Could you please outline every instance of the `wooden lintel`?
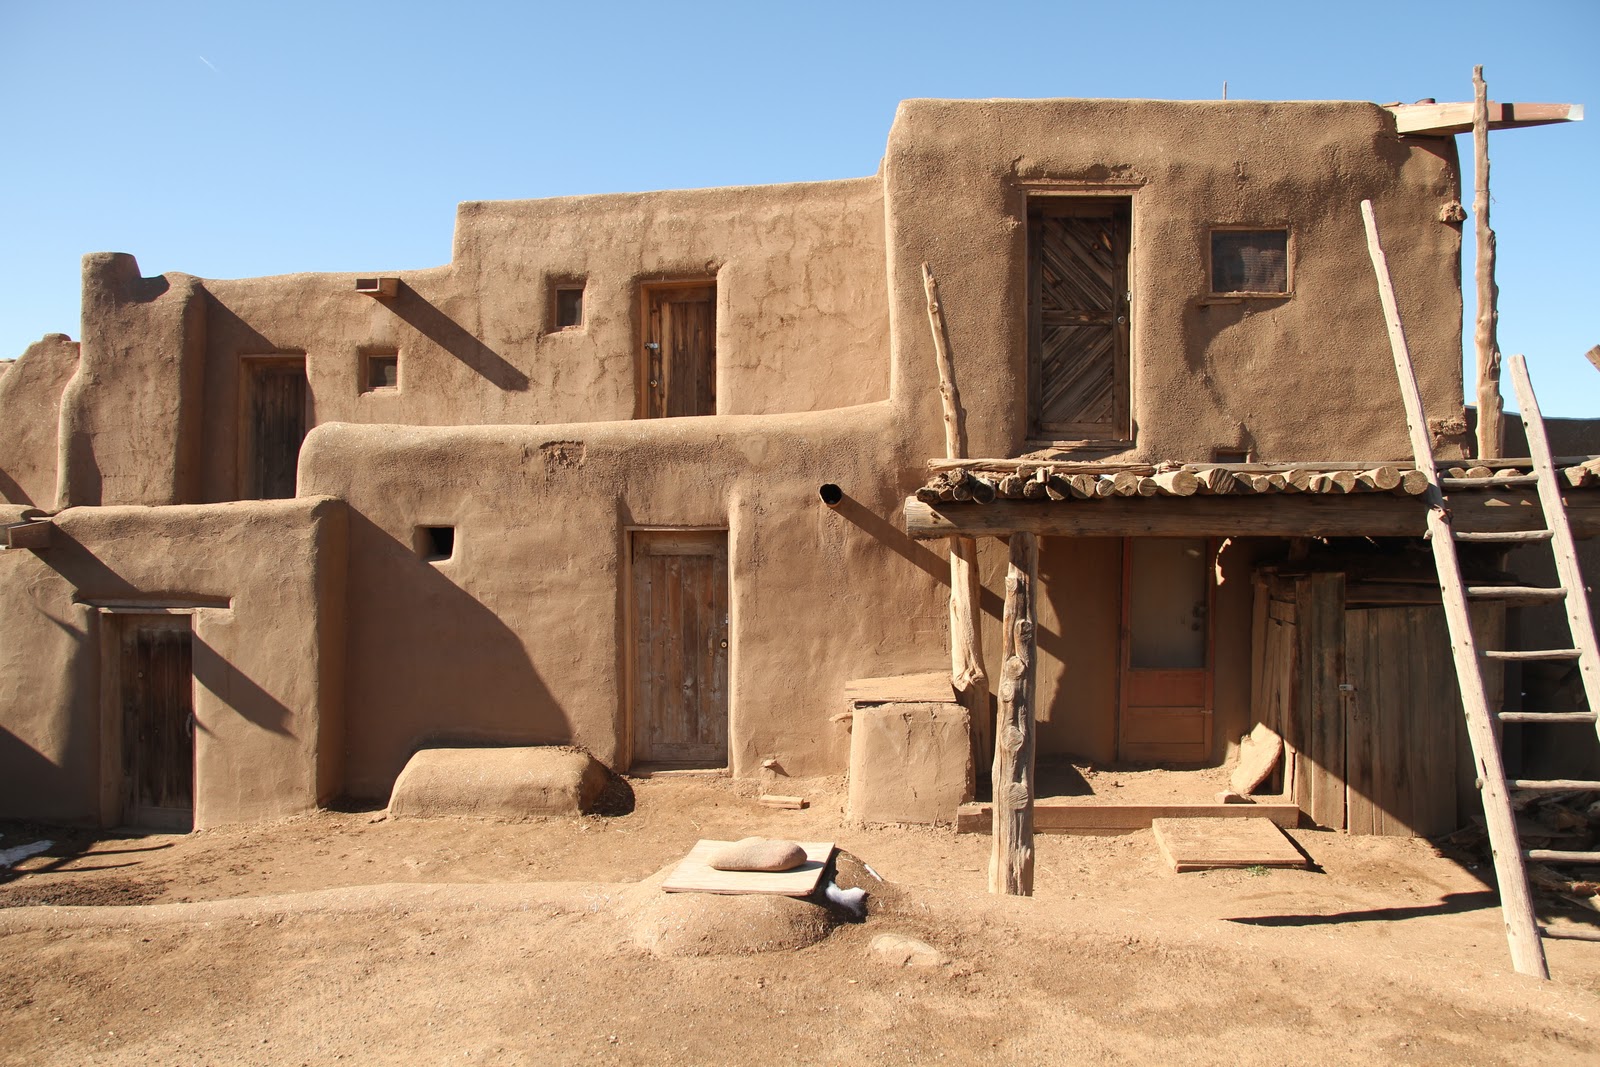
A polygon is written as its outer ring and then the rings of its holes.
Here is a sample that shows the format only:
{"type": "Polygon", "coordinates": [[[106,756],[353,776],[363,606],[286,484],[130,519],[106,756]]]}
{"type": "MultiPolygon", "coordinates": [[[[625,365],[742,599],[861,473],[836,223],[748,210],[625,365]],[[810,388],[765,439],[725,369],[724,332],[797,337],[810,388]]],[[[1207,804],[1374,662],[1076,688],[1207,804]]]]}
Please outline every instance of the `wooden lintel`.
{"type": "MultiPolygon", "coordinates": [[[[917,541],[955,536],[1008,536],[1017,530],[1047,536],[1292,537],[1421,537],[1427,532],[1427,498],[1374,493],[1359,495],[1273,494],[1268,496],[1104,498],[1090,501],[998,500],[988,504],[924,502],[908,496],[903,507],[907,533],[917,541]]],[[[1464,532],[1502,532],[1542,529],[1542,519],[1535,492],[1511,489],[1452,496],[1455,529],[1464,532]]],[[[1600,493],[1574,490],[1565,499],[1573,531],[1579,538],[1600,534],[1600,493]]]]}
{"type": "MultiPolygon", "coordinates": [[[[1049,798],[1037,801],[1034,807],[1034,830],[1041,833],[1123,833],[1149,828],[1155,818],[1266,818],[1281,827],[1294,828],[1299,824],[1301,812],[1296,805],[1281,799],[1239,804],[1087,804],[1067,798],[1049,798]]],[[[959,833],[990,833],[992,821],[992,806],[985,801],[959,805],[955,830],[959,833]]]]}
{"type": "Polygon", "coordinates": [[[5,533],[5,547],[11,549],[27,549],[36,550],[48,548],[51,543],[54,526],[53,522],[36,520],[8,524],[4,527],[5,533]]]}
{"type": "MultiPolygon", "coordinates": [[[[1468,132],[1472,129],[1474,101],[1440,103],[1387,105],[1386,109],[1395,115],[1397,132],[1401,134],[1443,136],[1468,132]]],[[[1584,107],[1580,104],[1499,102],[1489,101],[1489,130],[1520,128],[1583,120],[1584,107]]]]}

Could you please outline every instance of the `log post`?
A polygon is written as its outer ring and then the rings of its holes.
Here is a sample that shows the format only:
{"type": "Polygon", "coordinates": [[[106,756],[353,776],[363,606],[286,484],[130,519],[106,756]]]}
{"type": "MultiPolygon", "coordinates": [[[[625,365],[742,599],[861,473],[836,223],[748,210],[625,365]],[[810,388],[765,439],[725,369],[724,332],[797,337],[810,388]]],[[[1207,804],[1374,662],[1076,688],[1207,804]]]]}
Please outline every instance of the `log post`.
{"type": "Polygon", "coordinates": [[[1477,297],[1477,313],[1475,322],[1477,430],[1477,459],[1498,458],[1502,449],[1501,355],[1497,341],[1497,286],[1495,280],[1496,237],[1490,225],[1490,165],[1488,151],[1488,106],[1486,82],[1483,78],[1483,66],[1474,67],[1474,101],[1473,138],[1475,163],[1474,208],[1476,231],[1475,273],[1477,297]]]}
{"type": "MultiPolygon", "coordinates": [[[[975,539],[951,536],[949,556],[950,572],[949,618],[953,686],[970,717],[975,754],[974,767],[980,766],[989,740],[989,684],[983,660],[981,639],[976,610],[980,586],[975,539]]],[[[965,458],[964,426],[936,281],[926,262],[922,266],[929,321],[935,348],[948,459],[965,458]]]]}
{"type": "Polygon", "coordinates": [[[1036,653],[1034,602],[1037,582],[1037,538],[1033,533],[1012,532],[1004,609],[1003,654],[993,771],[992,846],[989,886],[991,893],[1031,896],[1033,892],[1034,855],[1033,842],[1035,738],[1034,720],[1036,653]]]}

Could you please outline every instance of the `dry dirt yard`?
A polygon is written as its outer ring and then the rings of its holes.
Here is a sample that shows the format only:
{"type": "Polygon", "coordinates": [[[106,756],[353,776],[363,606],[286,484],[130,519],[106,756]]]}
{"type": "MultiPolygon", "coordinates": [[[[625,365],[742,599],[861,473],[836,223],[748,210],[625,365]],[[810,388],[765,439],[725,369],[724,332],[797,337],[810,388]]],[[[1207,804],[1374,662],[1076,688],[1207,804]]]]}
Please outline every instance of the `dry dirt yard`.
{"type": "Polygon", "coordinates": [[[0,889],[0,1060],[8,1064],[647,1063],[651,1064],[1206,1063],[1600,1063],[1600,943],[1548,942],[1555,982],[1541,983],[1511,974],[1495,899],[1478,870],[1422,841],[1294,832],[1318,869],[1172,874],[1149,835],[1039,838],[1036,897],[1002,900],[985,893],[988,838],[921,829],[859,829],[844,823],[838,782],[784,783],[814,801],[806,811],[761,808],[750,784],[705,778],[636,780],[632,813],[517,824],[390,820],[375,812],[325,812],[264,826],[167,837],[67,836],[48,828],[5,825],[0,850],[53,836],[51,851],[22,861],[0,889]],[[662,874],[698,840],[749,834],[839,842],[841,881],[872,889],[868,921],[834,925],[811,903],[661,893],[662,874]],[[935,967],[894,966],[868,950],[882,932],[919,937],[945,956],[935,967]]]}

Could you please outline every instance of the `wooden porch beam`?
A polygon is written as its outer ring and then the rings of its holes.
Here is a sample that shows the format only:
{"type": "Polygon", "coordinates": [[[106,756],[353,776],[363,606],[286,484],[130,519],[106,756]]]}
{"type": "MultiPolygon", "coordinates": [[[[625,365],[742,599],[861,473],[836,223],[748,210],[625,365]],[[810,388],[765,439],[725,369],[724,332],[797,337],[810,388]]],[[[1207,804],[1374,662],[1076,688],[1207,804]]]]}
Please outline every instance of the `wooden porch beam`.
{"type": "MultiPolygon", "coordinates": [[[[1444,103],[1387,105],[1386,109],[1395,115],[1398,134],[1444,136],[1470,132],[1473,127],[1474,101],[1444,103]]],[[[1583,120],[1584,115],[1583,105],[1562,103],[1522,103],[1489,101],[1488,106],[1488,126],[1490,130],[1519,128],[1583,120]]]]}
{"type": "MultiPolygon", "coordinates": [[[[998,500],[991,503],[926,503],[908,496],[903,507],[907,532],[916,541],[955,536],[1008,536],[1016,531],[1046,536],[1156,536],[1189,537],[1267,536],[1334,537],[1344,536],[1421,537],[1428,531],[1426,498],[1376,494],[1341,496],[1275,494],[1261,497],[1135,497],[1063,502],[998,500]]],[[[1511,489],[1457,494],[1451,500],[1456,530],[1463,532],[1500,532],[1543,529],[1543,518],[1534,492],[1511,489]]],[[[1579,538],[1600,534],[1600,492],[1573,491],[1565,499],[1573,531],[1579,538]]]]}

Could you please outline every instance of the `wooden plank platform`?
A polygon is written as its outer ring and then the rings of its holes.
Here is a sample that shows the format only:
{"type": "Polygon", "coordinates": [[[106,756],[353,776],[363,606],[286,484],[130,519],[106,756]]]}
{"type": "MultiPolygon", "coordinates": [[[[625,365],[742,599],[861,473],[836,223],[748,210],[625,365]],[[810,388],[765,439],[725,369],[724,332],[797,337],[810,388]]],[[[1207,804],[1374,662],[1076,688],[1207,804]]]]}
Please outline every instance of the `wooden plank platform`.
{"type": "MultiPolygon", "coordinates": [[[[1282,828],[1299,825],[1300,809],[1294,803],[1204,804],[1085,804],[1069,798],[1045,798],[1036,802],[1034,809],[1034,828],[1036,833],[1125,833],[1150,828],[1155,819],[1182,819],[1205,818],[1226,819],[1263,818],[1282,828]]],[[[985,801],[962,804],[957,810],[957,833],[989,833],[992,819],[991,805],[985,801]]]]}
{"type": "Polygon", "coordinates": [[[698,842],[663,884],[664,892],[700,892],[729,895],[758,894],[805,896],[815,891],[823,870],[831,857],[835,846],[832,842],[813,843],[797,842],[806,854],[806,862],[793,870],[781,872],[738,872],[717,870],[709,866],[708,859],[713,853],[732,842],[702,839],[698,842]]]}
{"type": "Polygon", "coordinates": [[[1173,870],[1179,873],[1219,868],[1270,867],[1306,867],[1307,860],[1279,828],[1266,818],[1205,818],[1201,819],[1161,818],[1154,821],[1152,829],[1161,853],[1173,870]]]}

